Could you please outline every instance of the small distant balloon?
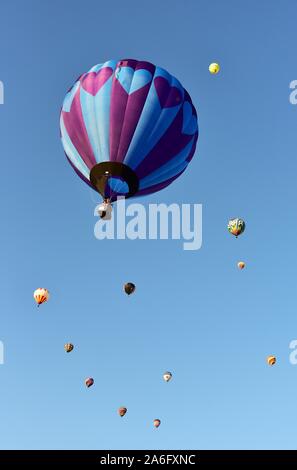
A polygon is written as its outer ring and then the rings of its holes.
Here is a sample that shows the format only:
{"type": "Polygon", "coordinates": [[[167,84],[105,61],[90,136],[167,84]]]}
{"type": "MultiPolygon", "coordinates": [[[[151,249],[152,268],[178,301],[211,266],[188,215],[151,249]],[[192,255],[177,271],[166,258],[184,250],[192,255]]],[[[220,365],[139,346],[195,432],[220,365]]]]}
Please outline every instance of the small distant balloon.
{"type": "Polygon", "coordinates": [[[172,377],[172,373],[168,371],[163,374],[163,379],[167,382],[169,382],[170,381],[172,377]]]}
{"type": "Polygon", "coordinates": [[[36,289],[33,295],[34,295],[34,298],[38,306],[45,302],[49,299],[49,292],[47,289],[43,288],[39,288],[37,289],[36,289]]]}
{"type": "Polygon", "coordinates": [[[85,384],[87,388],[91,387],[94,383],[94,379],[90,377],[91,378],[87,378],[85,381],[85,384]]]}
{"type": "Polygon", "coordinates": [[[241,270],[245,268],[245,262],[241,261],[237,263],[237,265],[240,270],[241,270]]]}
{"type": "Polygon", "coordinates": [[[267,361],[268,365],[273,366],[276,362],[276,357],[272,355],[271,355],[267,357],[267,361]]]}
{"type": "Polygon", "coordinates": [[[158,428],[160,426],[161,422],[159,419],[155,419],[154,422],[154,427],[158,428]]]}
{"type": "Polygon", "coordinates": [[[66,343],[64,346],[64,348],[67,353],[71,352],[74,348],[73,344],[71,343],[66,343]]]}
{"type": "Polygon", "coordinates": [[[236,219],[230,219],[228,223],[228,231],[233,235],[237,237],[244,232],[245,228],[245,221],[239,218],[234,218],[236,219]]]}
{"type": "Polygon", "coordinates": [[[134,283],[129,282],[124,285],[124,290],[127,295],[130,295],[135,292],[136,287],[134,283]]]}
{"type": "Polygon", "coordinates": [[[127,410],[127,408],[125,407],[120,407],[118,410],[119,415],[122,417],[126,414],[127,410]]]}
{"type": "Polygon", "coordinates": [[[218,74],[218,73],[220,70],[220,65],[217,63],[211,63],[209,66],[209,72],[212,74],[218,74]]]}

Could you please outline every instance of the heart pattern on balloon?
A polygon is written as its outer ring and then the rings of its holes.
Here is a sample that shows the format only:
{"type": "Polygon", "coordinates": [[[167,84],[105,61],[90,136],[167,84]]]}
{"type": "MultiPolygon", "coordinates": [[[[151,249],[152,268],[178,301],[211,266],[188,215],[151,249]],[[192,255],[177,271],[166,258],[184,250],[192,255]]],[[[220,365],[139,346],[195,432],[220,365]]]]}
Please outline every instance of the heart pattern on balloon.
{"type": "Polygon", "coordinates": [[[152,78],[152,74],[147,70],[143,69],[139,69],[135,71],[132,67],[118,67],[116,74],[116,76],[121,85],[125,89],[126,93],[130,95],[142,88],[151,82],[152,78]]]}
{"type": "Polygon", "coordinates": [[[110,67],[105,67],[96,72],[91,72],[87,74],[83,77],[81,81],[82,87],[84,90],[93,96],[96,96],[99,91],[113,74],[113,69],[110,67]]]}
{"type": "Polygon", "coordinates": [[[178,105],[182,102],[182,98],[181,91],[175,86],[171,86],[167,80],[164,77],[160,76],[154,79],[154,83],[157,94],[162,108],[168,108],[173,107],[178,105]]]}

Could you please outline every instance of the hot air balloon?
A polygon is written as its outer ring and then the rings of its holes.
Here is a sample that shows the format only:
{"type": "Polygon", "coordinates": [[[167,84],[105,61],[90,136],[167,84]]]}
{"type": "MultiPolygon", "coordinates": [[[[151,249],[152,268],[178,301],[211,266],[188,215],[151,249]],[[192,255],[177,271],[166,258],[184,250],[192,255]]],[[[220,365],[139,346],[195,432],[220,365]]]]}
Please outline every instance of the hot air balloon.
{"type": "Polygon", "coordinates": [[[47,289],[43,288],[39,288],[37,289],[36,289],[33,295],[35,300],[38,305],[38,306],[45,302],[49,299],[49,292],[47,289]]]}
{"type": "Polygon", "coordinates": [[[100,194],[107,205],[113,202],[120,196],[126,198],[154,193],[168,186],[185,171],[194,154],[198,137],[197,114],[190,97],[179,81],[163,69],[148,62],[131,59],[117,61],[111,60],[93,67],[87,72],[82,74],[65,96],[60,117],[61,139],[67,159],[79,177],[100,194]]]}
{"type": "Polygon", "coordinates": [[[94,383],[94,379],[92,378],[88,378],[85,380],[85,384],[87,388],[91,387],[94,383]]]}
{"type": "Polygon", "coordinates": [[[126,414],[127,410],[128,409],[124,407],[120,407],[118,410],[119,415],[122,417],[126,414]]]}
{"type": "Polygon", "coordinates": [[[245,262],[241,261],[237,263],[237,265],[240,270],[241,270],[245,268],[245,262]]]}
{"type": "Polygon", "coordinates": [[[159,419],[155,419],[154,422],[154,426],[157,428],[160,426],[161,422],[159,419]]]}
{"type": "Polygon", "coordinates": [[[135,291],[136,287],[133,283],[129,282],[124,285],[124,290],[127,295],[131,295],[135,291]]]}
{"type": "Polygon", "coordinates": [[[217,63],[211,63],[209,66],[209,72],[212,74],[218,74],[218,73],[220,70],[220,65],[217,63]]]}
{"type": "Polygon", "coordinates": [[[267,357],[267,361],[268,365],[272,366],[273,365],[276,363],[276,357],[272,355],[271,355],[267,357]]]}
{"type": "Polygon", "coordinates": [[[229,220],[228,225],[228,231],[233,235],[237,237],[244,232],[245,228],[245,223],[242,219],[238,218],[233,219],[229,220]]]}
{"type": "Polygon", "coordinates": [[[168,371],[163,374],[163,379],[167,382],[169,382],[170,381],[172,377],[172,373],[168,371]]]}
{"type": "Polygon", "coordinates": [[[71,352],[74,348],[73,344],[69,343],[66,343],[64,346],[64,348],[67,353],[71,352]]]}

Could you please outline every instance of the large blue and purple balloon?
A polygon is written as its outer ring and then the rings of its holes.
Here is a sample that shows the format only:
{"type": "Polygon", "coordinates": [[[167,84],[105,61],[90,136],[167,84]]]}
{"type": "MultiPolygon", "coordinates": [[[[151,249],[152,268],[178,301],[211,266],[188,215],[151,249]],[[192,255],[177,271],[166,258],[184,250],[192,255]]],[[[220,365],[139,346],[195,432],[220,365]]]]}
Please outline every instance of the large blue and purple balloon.
{"type": "Polygon", "coordinates": [[[60,120],[61,138],[67,158],[78,175],[87,183],[102,194],[103,198],[113,201],[119,196],[127,197],[150,194],[165,188],[183,173],[194,154],[198,137],[197,114],[189,95],[177,79],[164,70],[148,62],[127,59],[117,62],[112,60],[92,67],[90,71],[81,75],[64,99],[60,120]]]}

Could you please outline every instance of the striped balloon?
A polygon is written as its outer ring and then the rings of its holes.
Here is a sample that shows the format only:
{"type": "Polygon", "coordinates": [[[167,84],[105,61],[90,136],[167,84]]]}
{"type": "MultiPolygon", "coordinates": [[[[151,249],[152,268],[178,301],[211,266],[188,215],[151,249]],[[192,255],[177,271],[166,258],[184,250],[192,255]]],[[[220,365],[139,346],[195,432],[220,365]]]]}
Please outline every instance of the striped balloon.
{"type": "Polygon", "coordinates": [[[197,114],[189,95],[177,79],[164,70],[148,62],[127,59],[117,62],[112,60],[92,67],[89,72],[83,74],[68,92],[64,100],[60,118],[61,139],[68,160],[78,175],[89,185],[100,192],[104,198],[114,201],[119,196],[127,197],[150,194],[166,187],[183,173],[194,154],[198,137],[197,114]]]}
{"type": "Polygon", "coordinates": [[[35,290],[33,295],[36,302],[38,306],[45,302],[49,299],[49,291],[45,288],[39,288],[35,290]]]}

